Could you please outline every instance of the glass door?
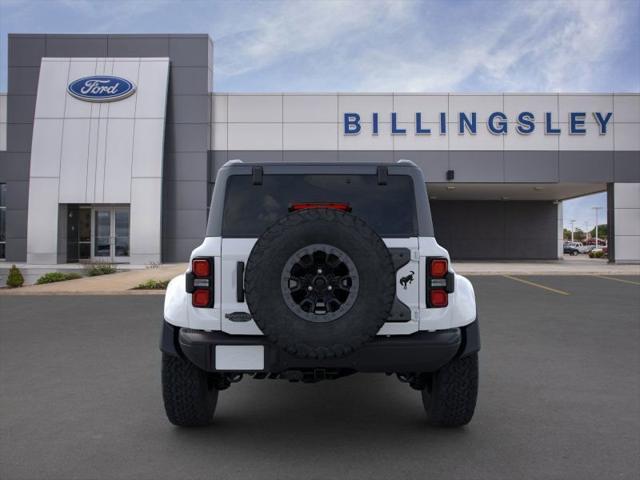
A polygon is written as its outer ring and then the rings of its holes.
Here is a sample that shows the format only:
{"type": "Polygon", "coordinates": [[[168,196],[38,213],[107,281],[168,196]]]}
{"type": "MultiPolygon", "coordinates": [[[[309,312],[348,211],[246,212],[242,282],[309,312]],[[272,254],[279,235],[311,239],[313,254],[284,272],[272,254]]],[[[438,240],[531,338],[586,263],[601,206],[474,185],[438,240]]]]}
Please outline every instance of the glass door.
{"type": "Polygon", "coordinates": [[[77,239],[78,243],[78,259],[81,261],[85,261],[91,259],[91,218],[92,214],[91,207],[87,206],[80,206],[78,212],[78,235],[77,239]]]}
{"type": "Polygon", "coordinates": [[[94,207],[93,220],[93,259],[97,261],[101,261],[117,263],[129,262],[129,242],[130,218],[129,207],[94,207]]]}
{"type": "Polygon", "coordinates": [[[98,260],[111,261],[111,208],[96,208],[94,211],[94,239],[93,256],[98,260]]]}
{"type": "Polygon", "coordinates": [[[117,207],[112,210],[112,230],[114,233],[112,241],[112,255],[114,258],[115,262],[129,262],[129,240],[130,216],[129,207],[117,207]]]}
{"type": "Polygon", "coordinates": [[[67,208],[67,263],[74,263],[89,260],[92,256],[91,249],[92,251],[92,210],[90,206],[69,204],[67,208]]]}

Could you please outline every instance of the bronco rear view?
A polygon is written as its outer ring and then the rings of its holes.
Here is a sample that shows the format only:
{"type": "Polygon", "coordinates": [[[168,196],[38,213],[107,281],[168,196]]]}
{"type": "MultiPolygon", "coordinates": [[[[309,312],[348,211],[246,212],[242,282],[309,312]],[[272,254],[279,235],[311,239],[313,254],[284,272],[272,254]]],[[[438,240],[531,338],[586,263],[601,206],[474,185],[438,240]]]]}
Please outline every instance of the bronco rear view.
{"type": "Polygon", "coordinates": [[[454,272],[447,251],[435,241],[425,182],[421,170],[410,161],[387,164],[343,163],[337,164],[248,164],[234,159],[217,172],[205,241],[192,252],[188,271],[169,282],[165,300],[163,329],[161,341],[163,398],[168,419],[178,426],[197,426],[211,424],[219,392],[245,377],[310,382],[335,379],[359,372],[395,373],[399,380],[420,391],[429,424],[440,426],[462,426],[473,417],[477,397],[479,333],[474,292],[470,281],[454,272]]]}

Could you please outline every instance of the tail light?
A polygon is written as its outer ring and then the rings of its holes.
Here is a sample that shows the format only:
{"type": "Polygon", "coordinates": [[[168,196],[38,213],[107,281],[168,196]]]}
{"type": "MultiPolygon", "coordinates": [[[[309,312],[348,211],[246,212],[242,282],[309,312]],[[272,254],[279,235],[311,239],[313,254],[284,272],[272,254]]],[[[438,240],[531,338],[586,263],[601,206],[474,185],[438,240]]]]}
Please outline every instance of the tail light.
{"type": "Polygon", "coordinates": [[[443,308],[448,306],[448,295],[454,291],[455,276],[448,268],[448,260],[444,258],[427,258],[427,306],[431,308],[443,308]]]}
{"type": "Polygon", "coordinates": [[[351,208],[348,203],[326,202],[304,202],[300,203],[292,203],[289,208],[290,213],[291,212],[308,209],[316,209],[323,208],[339,210],[347,212],[351,212],[351,208]]]}
{"type": "Polygon", "coordinates": [[[192,259],[191,266],[191,270],[186,275],[186,291],[192,295],[192,306],[199,308],[212,308],[214,303],[214,262],[212,257],[200,257],[192,259]]]}

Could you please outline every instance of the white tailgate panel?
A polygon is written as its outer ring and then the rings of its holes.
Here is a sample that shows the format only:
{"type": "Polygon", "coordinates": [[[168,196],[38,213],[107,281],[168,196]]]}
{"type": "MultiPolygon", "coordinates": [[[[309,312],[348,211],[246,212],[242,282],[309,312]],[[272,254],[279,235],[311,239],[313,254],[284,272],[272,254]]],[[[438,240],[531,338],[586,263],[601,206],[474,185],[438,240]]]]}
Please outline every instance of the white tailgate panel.
{"type": "MultiPolygon", "coordinates": [[[[221,329],[225,333],[240,335],[263,335],[253,320],[246,322],[234,322],[226,318],[228,314],[236,312],[249,312],[246,302],[242,303],[237,302],[236,289],[236,282],[237,262],[241,261],[246,263],[250,253],[257,239],[232,239],[222,238],[221,272],[219,286],[220,291],[221,329]]],[[[392,238],[384,240],[388,248],[408,248],[410,252],[410,261],[396,272],[396,294],[399,300],[409,307],[411,314],[411,319],[407,322],[388,322],[379,330],[378,335],[404,335],[413,333],[419,330],[421,290],[423,286],[420,264],[419,242],[417,238],[392,238]],[[408,277],[405,288],[399,281],[408,277]]]]}
{"type": "Polygon", "coordinates": [[[262,335],[262,333],[253,320],[246,322],[234,322],[228,319],[226,315],[236,312],[249,312],[246,302],[237,302],[236,276],[237,274],[237,262],[244,262],[246,267],[247,260],[252,249],[258,239],[246,239],[222,238],[222,245],[221,279],[219,287],[221,291],[221,330],[226,333],[240,335],[262,335]]]}

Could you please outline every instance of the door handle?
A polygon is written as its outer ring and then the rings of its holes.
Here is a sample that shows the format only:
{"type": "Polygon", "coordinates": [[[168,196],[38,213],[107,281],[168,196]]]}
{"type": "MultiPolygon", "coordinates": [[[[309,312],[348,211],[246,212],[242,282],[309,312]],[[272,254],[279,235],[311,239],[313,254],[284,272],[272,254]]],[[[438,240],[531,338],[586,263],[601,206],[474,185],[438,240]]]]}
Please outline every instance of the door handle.
{"type": "Polygon", "coordinates": [[[245,297],[244,294],[244,269],[245,265],[243,261],[238,261],[236,271],[236,300],[240,303],[244,302],[245,297]]]}

